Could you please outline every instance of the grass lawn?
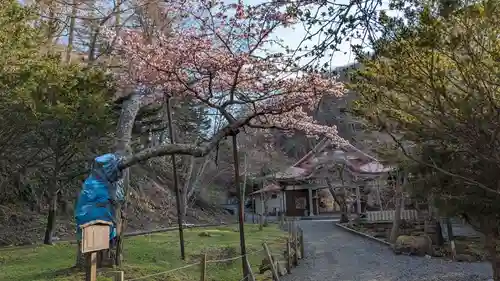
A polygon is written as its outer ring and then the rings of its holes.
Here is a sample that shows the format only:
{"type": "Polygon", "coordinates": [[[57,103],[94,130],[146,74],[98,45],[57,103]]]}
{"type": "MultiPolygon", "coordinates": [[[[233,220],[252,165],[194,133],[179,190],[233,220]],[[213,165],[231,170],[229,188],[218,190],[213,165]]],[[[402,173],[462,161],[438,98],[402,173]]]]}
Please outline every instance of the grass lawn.
{"type": "MultiPolygon", "coordinates": [[[[187,258],[185,262],[180,260],[179,240],[176,232],[157,233],[145,236],[131,237],[126,239],[124,253],[124,264],[122,268],[125,273],[125,280],[137,278],[169,270],[200,261],[201,254],[207,253],[207,260],[214,260],[225,259],[239,255],[239,233],[236,226],[216,227],[184,230],[185,237],[187,258]]],[[[0,249],[0,280],[11,281],[83,281],[83,274],[76,272],[71,268],[74,264],[76,251],[76,244],[63,243],[52,246],[38,246],[30,248],[16,248],[0,249]]],[[[285,243],[287,234],[278,229],[276,225],[270,225],[259,232],[258,225],[247,225],[245,230],[247,250],[249,253],[260,251],[249,256],[249,261],[252,266],[254,274],[258,275],[258,268],[264,256],[262,250],[262,242],[267,242],[275,255],[280,257],[285,247],[285,243]]],[[[236,281],[241,279],[241,259],[221,263],[207,263],[207,272],[208,280],[227,281],[236,281]]],[[[140,280],[155,280],[199,280],[200,272],[199,264],[191,267],[167,274],[162,274],[140,280]]],[[[110,280],[105,273],[100,273],[98,280],[110,280]]],[[[258,280],[267,280],[264,276],[256,276],[258,280]]]]}

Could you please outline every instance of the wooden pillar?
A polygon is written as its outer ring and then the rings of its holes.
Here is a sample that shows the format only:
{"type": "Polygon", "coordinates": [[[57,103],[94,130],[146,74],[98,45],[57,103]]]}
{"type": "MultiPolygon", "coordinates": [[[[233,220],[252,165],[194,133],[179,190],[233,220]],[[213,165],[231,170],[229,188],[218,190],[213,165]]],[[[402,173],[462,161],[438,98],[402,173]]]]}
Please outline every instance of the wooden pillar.
{"type": "Polygon", "coordinates": [[[314,216],[313,199],[313,194],[312,189],[310,186],[308,189],[309,208],[309,216],[314,216]]]}
{"type": "Polygon", "coordinates": [[[255,223],[255,216],[257,215],[256,204],[256,199],[254,195],[252,198],[253,213],[252,216],[252,223],[255,223]]]}
{"type": "Polygon", "coordinates": [[[319,215],[320,213],[320,199],[318,190],[315,190],[316,204],[316,215],[319,215]]]}
{"type": "Polygon", "coordinates": [[[97,252],[89,252],[91,253],[87,253],[87,266],[86,270],[85,281],[97,281],[97,252]]]}
{"type": "Polygon", "coordinates": [[[260,194],[260,213],[263,217],[265,209],[264,208],[264,195],[262,191],[260,194]]]}
{"type": "Polygon", "coordinates": [[[361,201],[360,188],[358,184],[356,184],[356,195],[357,209],[357,213],[358,217],[361,216],[361,201]]]}
{"type": "Polygon", "coordinates": [[[285,193],[286,192],[282,191],[280,193],[281,199],[280,197],[281,204],[281,208],[280,212],[284,217],[285,213],[285,203],[284,199],[285,197],[285,193]]]}
{"type": "Polygon", "coordinates": [[[284,188],[282,192],[283,194],[283,203],[284,209],[283,209],[285,216],[287,216],[286,197],[286,191],[284,188]]]}

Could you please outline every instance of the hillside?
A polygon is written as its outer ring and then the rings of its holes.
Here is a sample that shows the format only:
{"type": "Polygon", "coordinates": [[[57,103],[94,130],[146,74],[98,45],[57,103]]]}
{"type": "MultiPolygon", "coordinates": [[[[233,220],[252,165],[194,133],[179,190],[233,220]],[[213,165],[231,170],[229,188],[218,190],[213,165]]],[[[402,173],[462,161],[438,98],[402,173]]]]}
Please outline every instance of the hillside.
{"type": "MultiPolygon", "coordinates": [[[[357,118],[350,113],[350,107],[352,103],[357,97],[354,91],[349,91],[341,98],[330,96],[324,96],[316,110],[310,113],[320,124],[336,126],[340,136],[349,141],[354,145],[361,149],[372,150],[372,144],[377,142],[380,138],[385,142],[389,139],[382,133],[374,131],[366,127],[363,121],[357,118]]],[[[299,159],[313,148],[317,144],[318,140],[306,137],[302,134],[298,133],[291,137],[277,133],[276,138],[281,148],[289,156],[295,159],[299,159]]],[[[349,74],[362,66],[358,63],[356,63],[336,68],[331,74],[332,77],[336,77],[339,81],[345,82],[349,82],[349,74]]]]}
{"type": "MultiPolygon", "coordinates": [[[[228,197],[234,195],[234,172],[232,151],[228,142],[222,142],[219,148],[206,157],[198,158],[193,158],[189,156],[177,156],[177,165],[179,176],[179,185],[181,189],[187,189],[192,195],[189,201],[189,206],[186,212],[185,223],[214,223],[234,221],[235,217],[230,215],[219,206],[226,203],[228,197]]],[[[131,167],[131,191],[127,217],[127,231],[146,230],[176,225],[176,203],[172,177],[172,166],[170,157],[160,157],[131,167]]],[[[6,203],[0,203],[0,246],[42,243],[47,222],[47,217],[49,205],[46,197],[42,196],[35,201],[30,200],[6,203]]],[[[240,154],[240,172],[250,177],[268,171],[277,171],[289,165],[294,161],[283,155],[279,150],[263,149],[260,145],[269,141],[267,135],[257,131],[250,131],[239,136],[240,154]]],[[[84,177],[81,177],[70,182],[66,188],[58,197],[58,214],[54,234],[55,240],[74,238],[75,228],[73,216],[73,208],[84,177]]]]}
{"type": "MultiPolygon", "coordinates": [[[[127,231],[148,230],[176,225],[176,203],[172,185],[171,176],[166,173],[159,174],[146,165],[138,165],[131,170],[132,188],[127,216],[128,220],[127,231]]],[[[46,225],[48,206],[47,204],[42,205],[40,210],[31,210],[28,204],[17,203],[19,204],[0,205],[0,246],[37,244],[42,242],[46,225]]],[[[229,222],[235,219],[216,206],[211,206],[206,204],[202,207],[196,204],[188,209],[185,223],[212,223],[229,222]]],[[[55,232],[56,240],[74,239],[75,227],[73,216],[73,206],[69,205],[59,211],[55,232]]]]}

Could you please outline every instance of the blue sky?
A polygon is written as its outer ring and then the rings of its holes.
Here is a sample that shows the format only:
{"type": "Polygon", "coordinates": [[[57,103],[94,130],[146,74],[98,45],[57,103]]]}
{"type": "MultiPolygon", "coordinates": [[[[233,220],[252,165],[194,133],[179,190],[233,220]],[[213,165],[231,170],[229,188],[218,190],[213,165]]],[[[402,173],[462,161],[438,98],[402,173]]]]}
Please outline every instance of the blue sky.
{"type": "MultiPolygon", "coordinates": [[[[293,51],[297,47],[306,35],[306,31],[302,25],[303,24],[297,24],[290,28],[279,28],[275,33],[274,31],[274,36],[278,37],[284,40],[285,44],[289,46],[293,51]]],[[[354,40],[350,42],[343,42],[339,47],[340,51],[336,51],[331,62],[332,67],[344,66],[355,62],[354,55],[351,51],[350,44],[357,44],[361,43],[360,40],[354,40]]],[[[255,5],[268,1],[270,0],[243,0],[244,4],[249,5],[255,5]]],[[[383,2],[380,9],[388,10],[388,5],[387,1],[381,1],[383,2]]],[[[341,4],[348,4],[350,0],[337,0],[336,3],[341,4]]],[[[270,47],[271,50],[284,51],[277,46],[270,47]]],[[[307,59],[303,59],[300,63],[304,64],[308,62],[307,59]]],[[[321,61],[326,62],[330,60],[330,58],[326,58],[321,61]]],[[[225,0],[231,2],[236,2],[236,0],[225,0]]],[[[388,12],[389,15],[393,15],[396,13],[388,12]]],[[[313,41],[318,40],[317,36],[313,41]]]]}
{"type": "MultiPolygon", "coordinates": [[[[272,35],[284,40],[285,45],[289,46],[291,50],[295,50],[306,35],[306,31],[302,24],[299,23],[287,28],[282,27],[277,29],[272,35]]],[[[330,57],[322,59],[322,63],[330,61],[332,67],[344,66],[355,62],[354,55],[351,51],[350,44],[357,44],[362,43],[358,40],[354,40],[350,42],[343,42],[339,47],[340,51],[335,52],[332,60],[330,57]]],[[[269,0],[243,0],[244,4],[249,5],[256,5],[261,3],[271,1],[269,0]]],[[[272,52],[283,52],[284,50],[280,47],[276,45],[268,46],[268,49],[272,52]]],[[[337,0],[336,3],[341,4],[348,4],[349,0],[337,0]]],[[[387,9],[387,4],[386,0],[383,0],[383,3],[380,9],[387,9]]],[[[310,61],[307,59],[302,59],[298,64],[304,64],[310,61]]],[[[238,0],[223,0],[227,3],[236,3],[238,0]]],[[[68,39],[64,37],[60,40],[64,42],[68,39]]],[[[312,40],[316,41],[321,38],[317,37],[312,40]]],[[[307,44],[310,46],[312,42],[307,44]]],[[[19,1],[23,2],[25,1],[21,0],[19,1]]]]}
{"type": "MultiPolygon", "coordinates": [[[[273,35],[284,40],[285,44],[289,46],[292,50],[296,49],[305,36],[306,35],[306,31],[300,23],[288,28],[279,28],[273,35]]],[[[354,40],[351,42],[343,42],[339,47],[340,50],[335,53],[331,62],[332,67],[344,66],[355,62],[354,57],[351,51],[350,44],[360,44],[359,40],[354,40]]],[[[255,5],[270,1],[272,0],[243,0],[243,3],[247,5],[255,5]]],[[[268,48],[273,52],[283,52],[284,50],[275,45],[268,48]]],[[[389,0],[382,0],[383,3],[380,8],[387,10],[388,7],[387,2],[389,0]]],[[[349,0],[336,0],[335,2],[339,4],[348,4],[349,0]]],[[[223,0],[227,3],[236,3],[238,0],[223,0]]],[[[60,40],[65,43],[68,39],[64,36],[60,40]]],[[[309,61],[305,59],[300,61],[301,64],[305,64],[309,61]]],[[[327,62],[331,58],[325,58],[322,62],[327,62]]],[[[312,39],[315,41],[319,39],[317,37],[312,39]]],[[[22,3],[26,2],[23,0],[18,0],[22,3]]],[[[390,15],[395,13],[389,13],[390,15]]]]}

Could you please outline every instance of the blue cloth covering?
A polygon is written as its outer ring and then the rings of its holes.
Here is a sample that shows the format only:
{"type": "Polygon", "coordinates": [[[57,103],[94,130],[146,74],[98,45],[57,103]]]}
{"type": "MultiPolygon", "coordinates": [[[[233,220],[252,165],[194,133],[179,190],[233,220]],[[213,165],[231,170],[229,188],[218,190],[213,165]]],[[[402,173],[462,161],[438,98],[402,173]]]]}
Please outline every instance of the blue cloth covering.
{"type": "Polygon", "coordinates": [[[113,223],[110,233],[110,240],[116,237],[116,231],[115,216],[113,207],[113,203],[122,203],[124,199],[123,187],[121,185],[121,172],[118,166],[121,158],[114,154],[105,154],[95,158],[91,172],[84,182],[75,209],[75,216],[77,227],[77,239],[81,240],[81,225],[94,220],[101,220],[113,223]]]}

